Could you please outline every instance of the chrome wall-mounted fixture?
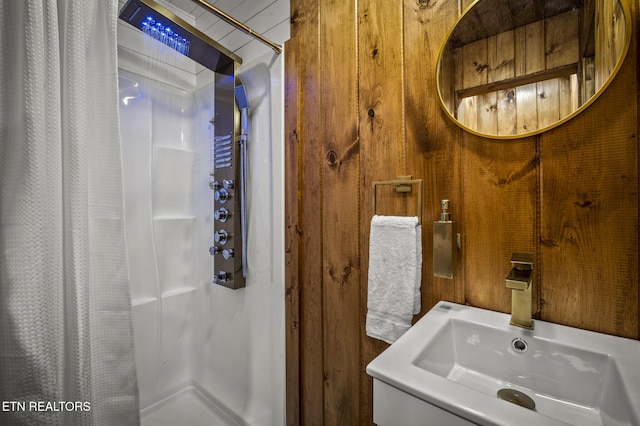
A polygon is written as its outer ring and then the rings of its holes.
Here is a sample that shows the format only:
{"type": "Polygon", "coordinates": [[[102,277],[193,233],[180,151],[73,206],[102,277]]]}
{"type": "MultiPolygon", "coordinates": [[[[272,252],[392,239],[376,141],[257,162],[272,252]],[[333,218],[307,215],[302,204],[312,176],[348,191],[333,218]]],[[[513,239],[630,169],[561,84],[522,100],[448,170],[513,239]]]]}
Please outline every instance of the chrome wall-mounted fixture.
{"type": "Polygon", "coordinates": [[[240,83],[235,88],[235,96],[237,105],[241,115],[240,120],[240,133],[238,140],[240,147],[240,186],[241,198],[240,202],[241,208],[242,253],[242,269],[243,277],[247,277],[247,243],[246,239],[248,234],[247,209],[247,161],[248,153],[247,148],[249,132],[249,120],[248,115],[249,103],[247,93],[244,85],[240,83]]]}

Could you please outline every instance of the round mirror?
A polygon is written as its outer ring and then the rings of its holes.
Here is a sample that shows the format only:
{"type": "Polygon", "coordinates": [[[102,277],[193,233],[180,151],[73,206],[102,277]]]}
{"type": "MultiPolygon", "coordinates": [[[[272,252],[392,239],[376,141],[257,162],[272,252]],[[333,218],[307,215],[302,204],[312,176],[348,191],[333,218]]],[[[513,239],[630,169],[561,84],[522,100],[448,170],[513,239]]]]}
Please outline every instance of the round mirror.
{"type": "Polygon", "coordinates": [[[540,133],[567,121],[590,105],[612,80],[620,67],[629,47],[631,35],[631,15],[624,0],[475,0],[459,18],[440,51],[437,74],[438,93],[442,107],[455,123],[474,134],[497,139],[511,139],[540,133]]]}

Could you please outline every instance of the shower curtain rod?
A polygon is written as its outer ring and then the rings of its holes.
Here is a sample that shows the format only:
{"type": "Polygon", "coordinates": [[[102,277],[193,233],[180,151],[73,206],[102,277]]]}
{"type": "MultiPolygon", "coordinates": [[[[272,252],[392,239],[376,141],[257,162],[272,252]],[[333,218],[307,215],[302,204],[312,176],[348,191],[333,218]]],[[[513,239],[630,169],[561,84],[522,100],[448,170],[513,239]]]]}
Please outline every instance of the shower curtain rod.
{"type": "Polygon", "coordinates": [[[272,48],[276,53],[280,54],[282,51],[282,46],[275,43],[266,38],[260,34],[254,31],[243,23],[234,18],[216,7],[203,0],[191,0],[199,4],[228,23],[247,34],[259,40],[272,48]]]}

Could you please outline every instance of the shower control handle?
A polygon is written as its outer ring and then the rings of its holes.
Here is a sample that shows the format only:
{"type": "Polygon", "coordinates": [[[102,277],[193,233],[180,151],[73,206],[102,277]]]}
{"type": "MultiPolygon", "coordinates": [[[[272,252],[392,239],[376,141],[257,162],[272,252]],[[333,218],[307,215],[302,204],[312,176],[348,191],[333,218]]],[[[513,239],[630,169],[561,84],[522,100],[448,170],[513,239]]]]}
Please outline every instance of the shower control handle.
{"type": "Polygon", "coordinates": [[[223,245],[226,244],[230,236],[227,231],[223,229],[218,231],[214,234],[214,241],[223,245]]]}
{"type": "Polygon", "coordinates": [[[232,249],[226,249],[222,251],[222,253],[223,257],[228,260],[234,256],[234,250],[232,249]]]}
{"type": "Polygon", "coordinates": [[[214,275],[213,282],[215,284],[222,283],[226,283],[226,282],[231,280],[231,274],[226,272],[227,271],[220,271],[215,277],[214,275]]]}
{"type": "Polygon", "coordinates": [[[222,222],[226,222],[226,221],[231,215],[231,214],[228,210],[223,207],[218,210],[217,209],[214,213],[214,218],[219,221],[222,222]]]}
{"type": "Polygon", "coordinates": [[[224,179],[223,181],[223,185],[224,189],[229,190],[234,188],[234,180],[228,179],[224,179]]]}
{"type": "Polygon", "coordinates": [[[220,185],[218,181],[210,181],[209,184],[210,188],[215,191],[217,191],[220,187],[220,185]]]}
{"type": "Polygon", "coordinates": [[[221,202],[219,203],[224,203],[232,196],[224,189],[220,189],[216,191],[215,190],[214,197],[215,200],[221,202]]]}
{"type": "Polygon", "coordinates": [[[221,248],[217,246],[211,246],[209,250],[209,251],[212,256],[218,254],[220,254],[221,250],[221,248]]]}

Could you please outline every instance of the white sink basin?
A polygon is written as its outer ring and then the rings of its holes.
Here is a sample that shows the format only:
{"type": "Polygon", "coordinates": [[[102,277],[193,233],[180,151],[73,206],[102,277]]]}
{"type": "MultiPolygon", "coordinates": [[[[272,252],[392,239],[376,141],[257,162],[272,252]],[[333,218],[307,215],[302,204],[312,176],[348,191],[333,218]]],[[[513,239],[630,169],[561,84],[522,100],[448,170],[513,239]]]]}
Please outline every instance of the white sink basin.
{"type": "Polygon", "coordinates": [[[475,424],[488,425],[622,425],[640,425],[640,342],[535,320],[535,330],[527,330],[509,325],[509,315],[441,301],[405,334],[367,366],[367,373],[377,380],[417,399],[475,424]],[[496,396],[499,389],[512,389],[532,399],[536,407],[534,411],[500,399],[496,396]],[[526,344],[525,352],[517,351],[526,344]]]}

